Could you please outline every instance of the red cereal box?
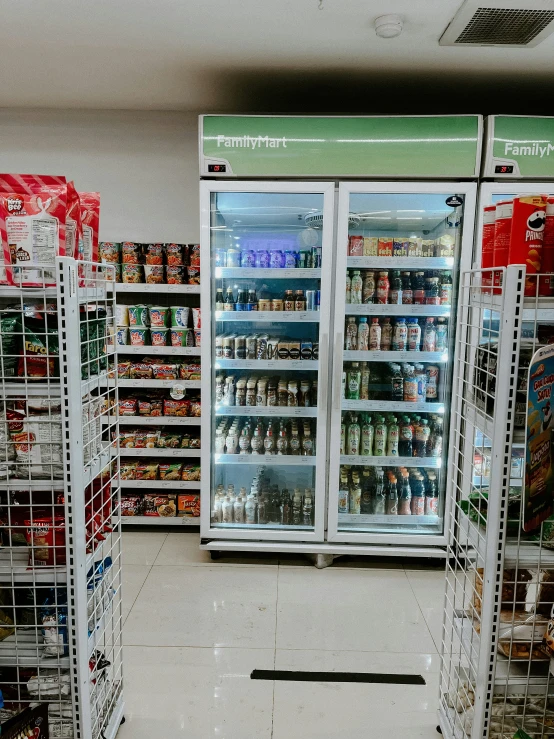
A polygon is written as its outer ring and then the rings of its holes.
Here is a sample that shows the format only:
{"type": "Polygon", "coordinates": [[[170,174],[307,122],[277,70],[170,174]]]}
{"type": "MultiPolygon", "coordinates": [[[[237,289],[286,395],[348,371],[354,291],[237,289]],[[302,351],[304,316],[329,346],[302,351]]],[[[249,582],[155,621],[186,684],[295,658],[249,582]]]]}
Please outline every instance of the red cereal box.
{"type": "Polygon", "coordinates": [[[539,296],[550,296],[554,295],[554,197],[548,197],[546,207],[546,217],[544,233],[541,271],[545,276],[541,277],[539,281],[539,296]]]}
{"type": "Polygon", "coordinates": [[[66,240],[65,236],[67,199],[67,186],[65,178],[61,176],[39,175],[25,175],[2,174],[0,178],[0,231],[6,235],[4,246],[4,260],[6,267],[6,275],[0,275],[0,279],[19,286],[30,287],[54,286],[56,284],[54,264],[56,256],[66,256],[66,240]],[[52,265],[52,270],[44,270],[33,265],[52,265]]]}
{"type": "Polygon", "coordinates": [[[537,292],[537,280],[531,275],[540,273],[542,262],[542,253],[546,215],[546,195],[517,196],[513,202],[513,211],[509,250],[509,264],[526,264],[525,296],[534,296],[537,292]]]}
{"type": "Polygon", "coordinates": [[[363,256],[364,240],[363,236],[349,236],[349,240],[348,251],[349,256],[363,256]]]}

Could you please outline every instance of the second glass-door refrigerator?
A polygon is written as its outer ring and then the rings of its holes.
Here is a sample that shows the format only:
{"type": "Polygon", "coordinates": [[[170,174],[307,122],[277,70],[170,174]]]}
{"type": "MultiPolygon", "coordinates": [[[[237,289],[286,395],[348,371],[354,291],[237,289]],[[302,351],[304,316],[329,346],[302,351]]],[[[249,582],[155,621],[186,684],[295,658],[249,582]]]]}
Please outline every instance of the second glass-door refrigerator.
{"type": "Polygon", "coordinates": [[[389,118],[202,116],[200,138],[202,263],[209,273],[202,286],[202,366],[211,370],[203,375],[202,438],[210,441],[202,450],[201,538],[204,548],[311,552],[315,554],[356,552],[444,556],[449,495],[450,398],[455,355],[457,286],[460,269],[470,269],[482,123],[480,116],[389,118]]]}

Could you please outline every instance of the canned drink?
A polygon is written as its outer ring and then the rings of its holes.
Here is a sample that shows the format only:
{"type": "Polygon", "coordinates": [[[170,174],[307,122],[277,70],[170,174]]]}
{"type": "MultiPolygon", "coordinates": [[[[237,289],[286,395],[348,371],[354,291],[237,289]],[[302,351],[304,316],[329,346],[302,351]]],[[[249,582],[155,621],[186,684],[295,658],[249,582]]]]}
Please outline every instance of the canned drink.
{"type": "Polygon", "coordinates": [[[257,344],[257,335],[253,334],[255,335],[250,335],[246,337],[246,358],[250,360],[256,360],[257,344]]]}
{"type": "Polygon", "coordinates": [[[271,310],[273,311],[277,311],[281,312],[284,308],[283,309],[284,304],[282,299],[272,299],[271,302],[271,310]]]}
{"type": "Polygon", "coordinates": [[[316,290],[305,290],[306,304],[306,311],[314,311],[316,304],[316,290]]]}
{"type": "Polygon", "coordinates": [[[268,335],[260,335],[257,339],[257,349],[256,354],[258,359],[264,360],[267,359],[267,353],[268,335]]]}
{"type": "Polygon", "coordinates": [[[290,359],[289,348],[289,342],[281,340],[278,343],[278,359],[290,359]]]}
{"type": "Polygon", "coordinates": [[[321,247],[312,247],[311,251],[312,257],[312,268],[321,268],[321,247]]]}
{"type": "Polygon", "coordinates": [[[241,252],[237,249],[227,249],[227,267],[232,267],[236,268],[241,266],[241,252]]]}
{"type": "Polygon", "coordinates": [[[217,249],[215,253],[215,267],[227,267],[227,253],[225,249],[217,249]]]}
{"type": "Polygon", "coordinates": [[[224,335],[217,335],[215,338],[215,358],[223,358],[224,354],[223,353],[223,345],[224,335]]]}
{"type": "Polygon", "coordinates": [[[258,250],[256,253],[256,257],[255,264],[256,268],[269,268],[270,262],[270,258],[268,250],[258,250]]]}
{"type": "Polygon", "coordinates": [[[316,290],[315,302],[316,308],[315,308],[318,312],[320,309],[320,302],[321,292],[320,290],[316,290]]]}
{"type": "Polygon", "coordinates": [[[233,335],[223,336],[223,357],[226,359],[234,359],[234,342],[235,336],[233,335]]]}
{"type": "Polygon", "coordinates": [[[296,252],[287,250],[285,253],[285,265],[284,263],[285,268],[297,268],[297,258],[296,252]]]}
{"type": "Polygon", "coordinates": [[[289,343],[289,358],[293,360],[297,360],[301,358],[301,342],[298,340],[290,340],[289,343]]]}
{"type": "Polygon", "coordinates": [[[235,337],[234,345],[235,359],[246,359],[246,338],[243,334],[235,337]]]}
{"type": "Polygon", "coordinates": [[[249,249],[242,251],[241,262],[241,267],[254,268],[256,265],[256,254],[254,250],[249,249]]]}
{"type": "Polygon", "coordinates": [[[302,340],[300,349],[301,355],[301,359],[306,360],[312,360],[312,342],[308,340],[302,340]]]}
{"type": "Polygon", "coordinates": [[[319,342],[313,342],[312,347],[312,358],[315,360],[319,359],[319,342]]]}
{"type": "Polygon", "coordinates": [[[283,252],[280,250],[272,250],[270,253],[270,265],[269,263],[270,268],[282,268],[283,264],[283,252]]]}
{"type": "Polygon", "coordinates": [[[258,310],[264,312],[271,311],[272,309],[272,301],[268,299],[259,299],[258,302],[258,310]]]}
{"type": "Polygon", "coordinates": [[[305,251],[299,251],[298,254],[298,268],[306,268],[307,264],[307,254],[309,254],[305,251]]]}
{"type": "Polygon", "coordinates": [[[269,338],[267,342],[267,359],[269,360],[277,358],[278,354],[278,350],[279,340],[276,338],[269,338]]]}

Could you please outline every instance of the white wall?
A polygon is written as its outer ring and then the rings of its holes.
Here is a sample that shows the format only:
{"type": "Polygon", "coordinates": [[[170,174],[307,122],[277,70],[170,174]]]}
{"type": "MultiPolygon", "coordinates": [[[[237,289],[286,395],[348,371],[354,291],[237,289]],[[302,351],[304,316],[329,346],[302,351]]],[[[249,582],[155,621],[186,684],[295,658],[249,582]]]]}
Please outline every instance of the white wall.
{"type": "Polygon", "coordinates": [[[128,241],[199,242],[197,116],[193,114],[168,112],[20,110],[0,109],[0,172],[64,175],[74,180],[78,190],[100,191],[101,195],[100,239],[108,241],[128,241]]]}

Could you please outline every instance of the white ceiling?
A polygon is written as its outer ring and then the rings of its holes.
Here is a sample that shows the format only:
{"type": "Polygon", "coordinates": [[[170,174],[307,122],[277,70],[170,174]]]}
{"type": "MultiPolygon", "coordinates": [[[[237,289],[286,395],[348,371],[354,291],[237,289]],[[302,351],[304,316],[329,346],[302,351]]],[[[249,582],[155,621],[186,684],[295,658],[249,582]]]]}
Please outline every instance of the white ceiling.
{"type": "MultiPolygon", "coordinates": [[[[494,79],[498,79],[497,91],[519,89],[531,114],[537,112],[537,96],[552,80],[553,36],[534,49],[440,48],[438,39],[460,5],[462,0],[324,0],[322,11],[315,0],[0,0],[0,107],[159,109],[203,111],[292,109],[306,103],[310,109],[332,112],[338,106],[346,112],[391,108],[399,96],[405,97],[403,113],[410,98],[405,75],[418,82],[415,89],[427,91],[423,105],[478,111],[470,86],[480,87],[483,101],[495,93],[494,79]],[[396,39],[377,39],[371,20],[384,12],[401,14],[405,22],[404,32],[396,39]]],[[[511,110],[509,96],[503,110],[511,110]]]]}

